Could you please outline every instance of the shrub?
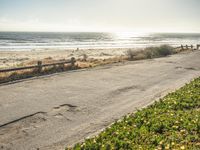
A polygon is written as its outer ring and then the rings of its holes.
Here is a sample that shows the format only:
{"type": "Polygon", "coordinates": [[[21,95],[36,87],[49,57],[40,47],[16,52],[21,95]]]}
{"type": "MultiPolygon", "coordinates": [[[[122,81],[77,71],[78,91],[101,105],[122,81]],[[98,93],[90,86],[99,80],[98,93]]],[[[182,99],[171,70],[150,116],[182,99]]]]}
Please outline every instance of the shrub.
{"type": "Polygon", "coordinates": [[[134,50],[130,49],[129,50],[128,49],[126,53],[128,57],[130,60],[133,60],[136,55],[138,52],[134,50]]]}
{"type": "Polygon", "coordinates": [[[149,47],[145,48],[145,51],[144,49],[146,56],[146,57],[150,59],[150,58],[161,57],[162,57],[173,54],[174,53],[173,49],[174,48],[168,45],[162,45],[158,47],[149,47]]]}
{"type": "Polygon", "coordinates": [[[162,57],[173,54],[174,53],[176,52],[174,50],[173,52],[173,47],[172,47],[168,45],[162,45],[158,47],[148,47],[143,50],[138,51],[130,49],[126,52],[127,55],[130,60],[147,59],[145,58],[149,59],[158,57],[162,57]]]}
{"type": "Polygon", "coordinates": [[[150,59],[155,57],[158,56],[157,51],[158,47],[147,47],[146,49],[145,47],[144,53],[145,51],[146,58],[150,59]]]}
{"type": "Polygon", "coordinates": [[[88,55],[87,54],[83,54],[83,61],[87,61],[88,57],[88,55]]]}
{"type": "Polygon", "coordinates": [[[141,52],[137,54],[134,58],[134,60],[138,60],[145,59],[147,58],[146,54],[142,51],[141,52]]]}
{"type": "Polygon", "coordinates": [[[167,45],[161,45],[157,50],[157,51],[160,57],[161,56],[165,56],[173,54],[173,48],[171,46],[167,45]]]}

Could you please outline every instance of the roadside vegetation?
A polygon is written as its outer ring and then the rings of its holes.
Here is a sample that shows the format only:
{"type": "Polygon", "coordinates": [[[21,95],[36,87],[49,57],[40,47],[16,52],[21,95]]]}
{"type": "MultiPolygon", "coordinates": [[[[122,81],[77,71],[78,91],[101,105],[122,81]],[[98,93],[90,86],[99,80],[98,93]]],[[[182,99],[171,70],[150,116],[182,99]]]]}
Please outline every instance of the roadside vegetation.
{"type": "Polygon", "coordinates": [[[77,144],[72,148],[68,148],[66,149],[83,150],[96,150],[100,149],[105,150],[116,149],[114,150],[125,149],[134,149],[149,150],[147,149],[158,150],[177,149],[183,150],[185,149],[196,150],[200,148],[200,78],[197,78],[178,90],[172,93],[170,93],[166,96],[148,107],[141,110],[139,110],[135,113],[127,115],[123,119],[116,122],[95,137],[86,140],[82,143],[77,144]]]}
{"type": "MultiPolygon", "coordinates": [[[[37,69],[30,69],[22,71],[15,71],[7,73],[0,73],[0,84],[3,83],[32,77],[55,73],[58,72],[66,71],[74,69],[78,69],[89,68],[98,66],[103,65],[115,63],[127,61],[129,60],[130,61],[146,59],[150,59],[154,58],[163,57],[177,53],[181,52],[180,48],[176,49],[168,45],[160,45],[162,46],[154,47],[148,47],[142,50],[137,51],[135,50],[131,50],[131,49],[126,52],[124,56],[108,58],[109,59],[97,59],[89,58],[89,56],[85,54],[83,54],[83,58],[81,59],[82,58],[77,59],[75,67],[71,67],[68,65],[58,65],[51,67],[45,67],[42,71],[38,73],[37,69]]],[[[58,60],[54,60],[51,58],[47,58],[41,61],[45,64],[45,62],[50,63],[58,62],[58,60]]],[[[25,66],[36,65],[38,61],[34,61],[26,64],[22,64],[17,67],[25,66]]],[[[190,50],[192,49],[188,49],[186,50],[190,50]]]]}
{"type": "Polygon", "coordinates": [[[49,67],[45,67],[40,71],[38,73],[38,69],[28,69],[20,71],[16,71],[5,73],[0,73],[0,84],[2,83],[11,82],[9,81],[14,81],[22,79],[29,78],[33,77],[38,76],[46,75],[58,72],[61,72],[71,70],[78,69],[78,66],[73,66],[73,67],[69,65],[55,65],[57,66],[49,67]]]}
{"type": "Polygon", "coordinates": [[[130,61],[131,60],[135,60],[146,59],[150,59],[154,58],[163,57],[174,54],[180,52],[176,49],[175,49],[172,47],[168,45],[162,45],[158,47],[148,47],[143,50],[137,51],[133,50],[129,50],[127,51],[127,55],[130,61]]]}

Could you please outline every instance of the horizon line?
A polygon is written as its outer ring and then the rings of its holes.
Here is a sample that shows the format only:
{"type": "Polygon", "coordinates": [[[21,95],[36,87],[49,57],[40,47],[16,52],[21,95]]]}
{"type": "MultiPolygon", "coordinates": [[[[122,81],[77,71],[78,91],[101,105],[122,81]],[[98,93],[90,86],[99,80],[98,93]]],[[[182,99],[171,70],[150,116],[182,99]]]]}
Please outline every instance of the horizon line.
{"type": "MultiPolygon", "coordinates": [[[[17,30],[0,30],[0,32],[25,32],[29,33],[27,32],[32,33],[30,32],[35,33],[119,33],[117,32],[124,33],[132,33],[130,32],[135,33],[133,32],[138,33],[138,31],[83,31],[85,30],[79,31],[43,31],[37,30],[39,31],[31,30],[33,31],[29,30],[23,30],[25,31],[17,30]]],[[[183,31],[185,32],[179,31],[145,31],[143,32],[139,31],[139,33],[183,33],[188,34],[186,33],[200,34],[200,31],[185,31],[187,32],[183,31]]]]}

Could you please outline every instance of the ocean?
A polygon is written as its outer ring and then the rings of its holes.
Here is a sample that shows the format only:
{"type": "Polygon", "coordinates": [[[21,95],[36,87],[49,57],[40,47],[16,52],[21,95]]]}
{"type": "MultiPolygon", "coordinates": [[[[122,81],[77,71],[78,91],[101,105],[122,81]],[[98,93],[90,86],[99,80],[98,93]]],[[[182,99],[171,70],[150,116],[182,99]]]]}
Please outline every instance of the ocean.
{"type": "Polygon", "coordinates": [[[150,46],[156,46],[164,44],[168,44],[174,46],[179,46],[182,44],[186,44],[190,45],[192,44],[197,45],[195,44],[200,44],[200,33],[136,33],[132,32],[104,33],[96,32],[98,33],[90,32],[71,32],[57,33],[45,32],[47,33],[39,32],[0,32],[0,51],[10,51],[31,50],[60,49],[74,49],[78,48],[83,49],[109,48],[140,48],[150,46]]]}

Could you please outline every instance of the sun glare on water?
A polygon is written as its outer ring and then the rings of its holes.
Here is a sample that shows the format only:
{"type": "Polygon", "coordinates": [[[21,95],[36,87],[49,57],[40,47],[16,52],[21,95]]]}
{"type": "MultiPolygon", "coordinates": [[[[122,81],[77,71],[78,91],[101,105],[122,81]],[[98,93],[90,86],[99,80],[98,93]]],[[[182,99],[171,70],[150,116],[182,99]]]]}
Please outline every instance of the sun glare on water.
{"type": "Polygon", "coordinates": [[[128,39],[136,37],[144,36],[148,34],[149,33],[141,32],[127,32],[129,31],[125,32],[120,32],[122,31],[118,32],[114,32],[114,33],[116,36],[117,37],[120,39],[128,39]]]}

